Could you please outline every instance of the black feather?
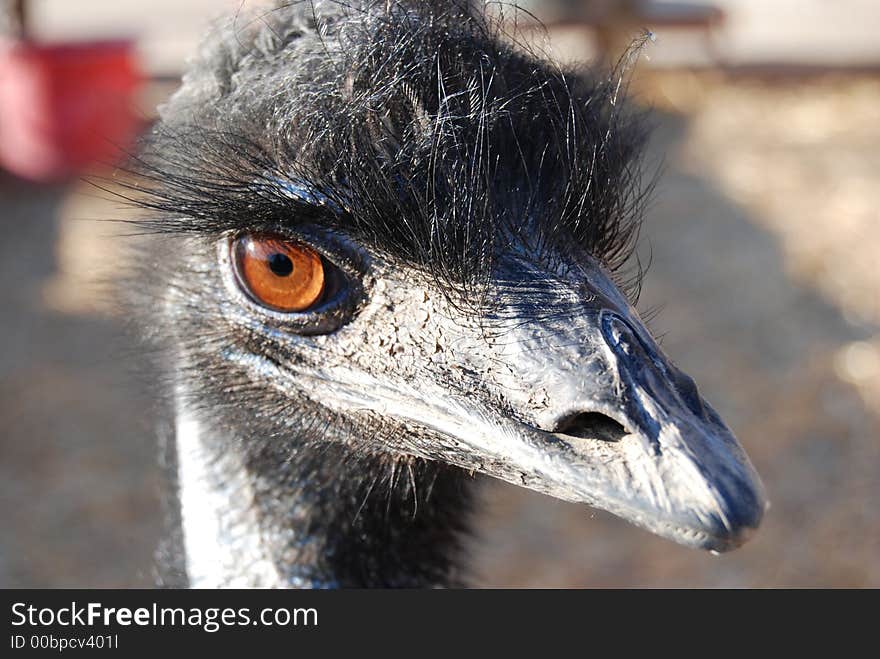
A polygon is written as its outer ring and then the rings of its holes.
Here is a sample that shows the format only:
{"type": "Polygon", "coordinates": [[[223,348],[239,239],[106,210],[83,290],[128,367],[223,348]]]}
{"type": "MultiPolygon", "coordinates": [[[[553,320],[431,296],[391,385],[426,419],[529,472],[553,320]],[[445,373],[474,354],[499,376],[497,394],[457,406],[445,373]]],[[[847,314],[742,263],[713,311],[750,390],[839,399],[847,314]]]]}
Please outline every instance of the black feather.
{"type": "Polygon", "coordinates": [[[580,245],[616,272],[631,256],[649,186],[643,184],[640,159],[647,134],[641,116],[629,109],[621,94],[625,73],[572,75],[505,42],[501,25],[467,13],[461,3],[344,2],[291,2],[248,22],[240,17],[212,38],[147,140],[138,161],[138,204],[155,212],[141,221],[150,231],[213,233],[289,228],[299,223],[319,223],[347,232],[368,247],[398,257],[452,287],[476,286],[490,279],[496,254],[523,238],[547,246],[580,245]],[[290,193],[291,184],[309,189],[324,202],[319,205],[290,193]]]}

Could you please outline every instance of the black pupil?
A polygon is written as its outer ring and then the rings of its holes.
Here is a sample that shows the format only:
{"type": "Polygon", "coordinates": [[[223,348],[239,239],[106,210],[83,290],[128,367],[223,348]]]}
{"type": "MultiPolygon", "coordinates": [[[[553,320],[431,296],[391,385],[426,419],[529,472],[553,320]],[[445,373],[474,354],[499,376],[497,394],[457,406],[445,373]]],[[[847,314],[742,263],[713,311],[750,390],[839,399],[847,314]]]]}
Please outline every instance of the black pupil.
{"type": "Polygon", "coordinates": [[[280,277],[288,277],[293,271],[293,263],[289,257],[280,253],[275,253],[268,257],[268,263],[271,270],[274,274],[280,277]]]}

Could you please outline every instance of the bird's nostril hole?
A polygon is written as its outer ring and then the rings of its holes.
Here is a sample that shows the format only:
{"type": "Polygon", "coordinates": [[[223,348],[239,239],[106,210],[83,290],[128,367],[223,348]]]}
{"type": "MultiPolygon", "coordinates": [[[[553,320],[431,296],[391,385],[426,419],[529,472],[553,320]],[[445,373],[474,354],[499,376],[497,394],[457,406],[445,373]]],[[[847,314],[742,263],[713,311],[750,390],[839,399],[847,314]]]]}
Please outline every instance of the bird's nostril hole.
{"type": "Polygon", "coordinates": [[[596,439],[613,442],[619,441],[629,433],[625,427],[615,420],[601,413],[595,412],[587,412],[570,416],[559,423],[554,431],[555,433],[585,439],[596,439]]]}
{"type": "Polygon", "coordinates": [[[701,399],[696,384],[693,379],[681,372],[674,380],[674,384],[682,399],[691,411],[698,416],[703,416],[704,410],[701,399]]]}

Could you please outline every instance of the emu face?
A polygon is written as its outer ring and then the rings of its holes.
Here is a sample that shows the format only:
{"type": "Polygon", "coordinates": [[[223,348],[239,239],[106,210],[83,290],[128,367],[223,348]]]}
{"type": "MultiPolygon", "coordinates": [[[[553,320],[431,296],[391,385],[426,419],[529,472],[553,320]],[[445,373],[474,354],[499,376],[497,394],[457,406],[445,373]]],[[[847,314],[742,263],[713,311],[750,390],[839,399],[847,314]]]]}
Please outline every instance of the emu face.
{"type": "Polygon", "coordinates": [[[150,304],[154,331],[168,347],[169,377],[182,404],[201,409],[215,427],[231,429],[251,461],[343,446],[350,455],[383,456],[392,467],[420,457],[481,473],[561,498],[602,508],[677,542],[722,551],[739,545],[759,523],[765,506],[759,479],[734,437],[689,378],[666,358],[626,297],[615,274],[630,253],[643,197],[638,162],[644,141],[638,118],[624,111],[615,80],[577,79],[499,44],[475,18],[425,13],[393,3],[366,3],[360,11],[320,2],[315,10],[281,9],[218,43],[198,63],[164,113],[144,156],[145,206],[157,211],[147,225],[163,234],[149,264],[156,284],[150,304]],[[303,282],[307,271],[319,271],[320,287],[303,282]]]}

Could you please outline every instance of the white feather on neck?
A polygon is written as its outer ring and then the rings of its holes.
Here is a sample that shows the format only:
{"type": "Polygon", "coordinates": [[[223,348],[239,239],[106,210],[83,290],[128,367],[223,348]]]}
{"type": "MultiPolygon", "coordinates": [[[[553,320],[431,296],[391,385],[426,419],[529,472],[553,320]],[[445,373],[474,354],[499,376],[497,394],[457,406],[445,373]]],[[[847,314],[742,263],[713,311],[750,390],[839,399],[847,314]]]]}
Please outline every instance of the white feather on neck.
{"type": "Polygon", "coordinates": [[[287,586],[262,542],[253,489],[242,466],[233,451],[211,451],[204,441],[202,424],[182,401],[183,396],[177,396],[176,430],[179,492],[187,574],[191,588],[258,588],[287,586]]]}

